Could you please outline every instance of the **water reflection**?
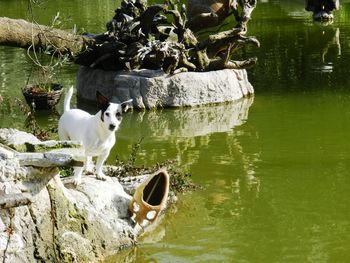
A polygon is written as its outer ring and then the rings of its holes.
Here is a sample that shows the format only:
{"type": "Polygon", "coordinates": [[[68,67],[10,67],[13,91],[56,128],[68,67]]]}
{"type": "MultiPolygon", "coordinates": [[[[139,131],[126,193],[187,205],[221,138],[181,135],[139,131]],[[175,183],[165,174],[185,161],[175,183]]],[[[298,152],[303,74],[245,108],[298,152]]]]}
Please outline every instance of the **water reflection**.
{"type": "Polygon", "coordinates": [[[258,55],[259,66],[252,69],[250,73],[250,79],[254,85],[257,94],[262,92],[269,91],[275,87],[283,87],[282,91],[291,90],[316,89],[328,88],[334,86],[347,88],[342,84],[347,82],[346,62],[350,59],[350,54],[346,52],[349,41],[348,37],[350,28],[348,24],[343,23],[345,11],[350,5],[342,2],[342,6],[341,10],[337,11],[336,16],[332,25],[325,26],[312,20],[307,14],[302,4],[291,1],[261,4],[256,10],[259,15],[260,21],[252,20],[250,26],[250,33],[257,36],[261,43],[261,47],[258,51],[251,50],[252,55],[258,55]],[[276,20],[284,22],[276,27],[276,20]],[[295,16],[296,10],[302,12],[295,16]],[[264,78],[257,77],[264,75],[264,78]],[[276,85],[276,80],[279,85],[276,85]]]}
{"type": "Polygon", "coordinates": [[[27,59],[24,51],[20,49],[16,48],[12,48],[4,47],[0,46],[0,93],[2,94],[6,93],[8,95],[10,94],[11,96],[15,95],[15,88],[19,88],[25,85],[27,77],[23,72],[29,71],[28,59],[27,59]]]}
{"type": "Polygon", "coordinates": [[[246,209],[249,203],[254,199],[258,198],[260,189],[260,179],[256,174],[256,170],[258,167],[260,161],[261,163],[260,152],[256,149],[252,152],[246,150],[244,146],[244,140],[241,138],[248,137],[251,143],[257,143],[259,139],[258,133],[252,133],[248,135],[239,130],[239,131],[233,129],[228,132],[225,137],[225,145],[227,145],[227,150],[223,149],[220,155],[214,155],[211,162],[224,167],[232,171],[228,173],[224,170],[224,174],[230,174],[230,176],[220,176],[220,173],[213,176],[206,186],[210,189],[209,199],[205,207],[210,211],[209,214],[214,217],[230,218],[242,216],[242,211],[246,209]]]}
{"type": "MultiPolygon", "coordinates": [[[[120,141],[112,151],[111,156],[124,154],[117,150],[125,146],[131,150],[132,144],[143,138],[142,147],[140,154],[141,159],[140,162],[149,163],[155,163],[162,159],[176,159],[184,169],[189,171],[190,167],[198,163],[204,152],[201,150],[210,147],[214,144],[216,138],[212,138],[214,134],[222,133],[222,136],[226,137],[226,133],[243,124],[247,121],[250,106],[253,104],[254,97],[244,98],[240,100],[225,104],[211,105],[191,108],[171,109],[160,111],[135,112],[124,117],[121,129],[117,136],[120,141]]],[[[212,156],[214,162],[221,163],[230,158],[229,156],[225,157],[224,152],[230,152],[230,144],[223,149],[205,156],[206,159],[212,156]]]]}
{"type": "Polygon", "coordinates": [[[331,73],[333,70],[333,63],[328,61],[329,59],[336,58],[341,56],[340,34],[340,32],[339,28],[335,28],[327,27],[322,30],[322,38],[325,39],[321,54],[321,66],[317,67],[317,65],[313,68],[317,71],[325,72],[326,73],[331,73]]]}
{"type": "Polygon", "coordinates": [[[307,35],[304,49],[306,54],[309,53],[309,56],[306,56],[305,60],[309,60],[310,62],[306,64],[311,66],[310,68],[316,72],[332,73],[334,68],[337,64],[337,60],[341,55],[340,33],[340,29],[333,27],[320,25],[316,25],[311,27],[307,35]],[[315,47],[315,40],[317,40],[318,45],[315,47]]]}
{"type": "Polygon", "coordinates": [[[150,111],[138,112],[123,120],[123,125],[126,127],[132,127],[136,122],[139,128],[130,136],[137,138],[143,136],[147,139],[152,139],[168,137],[179,138],[190,138],[198,136],[203,136],[218,132],[226,132],[245,123],[248,118],[249,107],[253,104],[254,98],[253,96],[241,99],[230,103],[213,105],[208,105],[190,108],[172,109],[156,111],[150,111]]]}

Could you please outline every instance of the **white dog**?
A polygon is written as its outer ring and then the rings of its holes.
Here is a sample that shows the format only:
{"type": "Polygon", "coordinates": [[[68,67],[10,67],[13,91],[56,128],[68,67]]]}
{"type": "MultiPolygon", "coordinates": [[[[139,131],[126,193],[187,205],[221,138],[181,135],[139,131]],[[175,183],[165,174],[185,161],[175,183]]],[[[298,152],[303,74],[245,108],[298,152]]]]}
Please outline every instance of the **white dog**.
{"type": "Polygon", "coordinates": [[[84,169],[88,170],[91,169],[92,157],[97,155],[96,170],[97,179],[106,180],[106,177],[102,171],[102,166],[109,154],[111,149],[115,143],[115,131],[118,129],[122,119],[123,110],[126,111],[129,104],[133,101],[131,99],[120,104],[112,103],[97,90],[96,94],[99,110],[94,116],[82,110],[78,109],[70,109],[70,103],[73,92],[73,87],[71,87],[66,94],[64,102],[64,112],[59,121],[58,130],[59,136],[61,140],[74,140],[81,141],[83,145],[85,153],[84,167],[74,167],[74,185],[80,185],[82,173],[84,169]]]}

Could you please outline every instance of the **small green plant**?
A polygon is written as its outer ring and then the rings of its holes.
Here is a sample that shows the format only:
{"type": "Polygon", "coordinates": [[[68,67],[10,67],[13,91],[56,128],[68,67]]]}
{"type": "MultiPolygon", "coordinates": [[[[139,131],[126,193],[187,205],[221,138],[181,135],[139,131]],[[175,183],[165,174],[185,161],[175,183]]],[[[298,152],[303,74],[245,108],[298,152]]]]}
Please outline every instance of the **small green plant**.
{"type": "MultiPolygon", "coordinates": [[[[28,77],[27,82],[26,89],[30,89],[33,93],[43,93],[52,92],[55,84],[57,69],[64,65],[68,63],[69,59],[69,54],[63,54],[54,44],[49,41],[49,38],[45,38],[48,43],[42,47],[37,47],[34,42],[30,45],[27,50],[27,56],[31,61],[33,66],[31,71],[28,77]]],[[[32,18],[32,23],[37,24],[34,18],[33,9],[32,3],[40,7],[41,1],[30,0],[28,4],[28,8],[29,14],[32,18]]],[[[59,27],[63,22],[58,11],[52,19],[50,28],[59,27]]],[[[43,30],[40,34],[44,37],[47,32],[43,30]]]]}
{"type": "Polygon", "coordinates": [[[124,177],[125,176],[136,176],[134,175],[139,174],[138,171],[139,171],[146,168],[142,167],[138,167],[136,168],[135,164],[137,156],[137,152],[139,151],[143,138],[141,138],[138,142],[133,145],[132,150],[130,154],[130,156],[127,161],[125,161],[121,160],[117,155],[115,158],[115,165],[122,168],[124,177]]]}
{"type": "Polygon", "coordinates": [[[58,128],[54,127],[41,128],[35,117],[35,108],[30,109],[32,108],[29,107],[19,99],[17,97],[15,100],[19,108],[19,109],[23,114],[25,116],[25,120],[24,125],[27,131],[31,133],[41,140],[49,140],[53,133],[57,133],[57,129],[58,128]]]}
{"type": "Polygon", "coordinates": [[[30,88],[31,86],[31,92],[40,93],[51,92],[53,91],[54,83],[54,78],[55,74],[54,70],[55,69],[50,66],[43,66],[33,65],[32,73],[31,74],[28,79],[27,83],[29,82],[30,77],[31,79],[30,88]]]}
{"type": "Polygon", "coordinates": [[[167,160],[149,167],[141,166],[136,166],[135,164],[137,157],[138,152],[141,147],[141,143],[143,139],[141,137],[140,141],[134,144],[131,152],[129,157],[127,161],[123,161],[116,155],[116,165],[120,168],[119,172],[114,176],[122,177],[126,177],[135,176],[143,174],[150,174],[155,172],[164,167],[168,172],[170,176],[170,187],[171,191],[177,193],[196,190],[201,187],[194,184],[191,179],[191,175],[182,171],[178,164],[176,160],[167,160]]]}
{"type": "Polygon", "coordinates": [[[176,193],[186,192],[187,191],[192,191],[201,188],[199,185],[194,184],[191,178],[191,174],[183,172],[175,160],[168,160],[162,163],[162,167],[166,167],[167,170],[170,175],[170,189],[176,193]]]}
{"type": "Polygon", "coordinates": [[[64,178],[64,177],[68,177],[73,175],[74,174],[74,170],[73,167],[59,167],[60,175],[60,176],[64,178]]]}

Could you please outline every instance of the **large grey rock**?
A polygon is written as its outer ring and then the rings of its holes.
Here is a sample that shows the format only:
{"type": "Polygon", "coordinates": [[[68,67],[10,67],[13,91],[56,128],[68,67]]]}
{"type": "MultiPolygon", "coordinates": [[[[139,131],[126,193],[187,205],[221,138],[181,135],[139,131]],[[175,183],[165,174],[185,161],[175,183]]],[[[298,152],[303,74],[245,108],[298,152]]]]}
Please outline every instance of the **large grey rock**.
{"type": "MultiPolygon", "coordinates": [[[[72,154],[66,149],[60,153],[58,148],[49,154],[37,153],[20,153],[6,146],[0,144],[0,162],[0,262],[95,262],[117,252],[121,249],[135,244],[137,238],[142,231],[133,224],[128,213],[128,208],[131,198],[125,191],[116,178],[110,178],[106,181],[97,180],[94,176],[83,175],[81,185],[75,187],[67,181],[64,186],[59,176],[57,167],[46,167],[48,161],[60,163],[72,154]],[[23,158],[32,154],[43,159],[42,163],[23,162],[23,158]],[[51,158],[58,153],[59,159],[51,158]]],[[[17,141],[13,142],[12,138],[23,135],[22,143],[40,145],[42,143],[27,134],[13,129],[0,129],[0,135],[8,141],[18,146],[17,141]]],[[[55,146],[54,142],[43,144],[47,147],[55,146]]]]}
{"type": "Polygon", "coordinates": [[[120,71],[116,72],[112,71],[106,71],[81,67],[78,73],[77,80],[77,91],[78,98],[90,101],[95,101],[95,94],[97,89],[107,96],[112,97],[121,102],[132,98],[134,107],[142,109],[147,108],[193,106],[232,101],[236,100],[254,93],[254,90],[248,79],[246,70],[234,70],[228,69],[216,71],[204,72],[185,72],[173,75],[166,74],[162,71],[147,70],[143,70],[128,72],[120,71]]]}

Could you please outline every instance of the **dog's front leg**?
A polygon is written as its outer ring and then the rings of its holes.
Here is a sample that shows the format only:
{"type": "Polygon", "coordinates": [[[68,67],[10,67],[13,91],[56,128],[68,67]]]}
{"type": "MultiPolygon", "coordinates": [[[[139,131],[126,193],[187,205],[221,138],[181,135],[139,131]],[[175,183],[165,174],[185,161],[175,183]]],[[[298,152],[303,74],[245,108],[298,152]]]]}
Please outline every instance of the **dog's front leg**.
{"type": "Polygon", "coordinates": [[[92,159],[92,157],[91,156],[87,156],[85,162],[85,173],[88,174],[93,174],[94,172],[94,165],[92,159]]]}
{"type": "Polygon", "coordinates": [[[74,167],[74,173],[73,182],[75,186],[77,186],[81,184],[81,180],[82,174],[84,167],[74,167]]]}
{"type": "Polygon", "coordinates": [[[108,179],[107,178],[106,176],[102,171],[102,167],[109,154],[109,151],[107,151],[98,156],[96,164],[96,175],[97,179],[104,180],[108,179]]]}
{"type": "Polygon", "coordinates": [[[86,170],[90,162],[92,161],[90,157],[85,153],[84,164],[82,167],[74,167],[74,173],[73,182],[75,186],[77,186],[81,184],[82,176],[83,171],[86,170]]]}

